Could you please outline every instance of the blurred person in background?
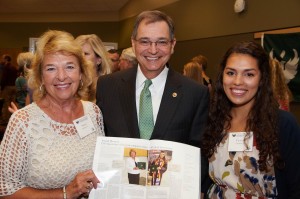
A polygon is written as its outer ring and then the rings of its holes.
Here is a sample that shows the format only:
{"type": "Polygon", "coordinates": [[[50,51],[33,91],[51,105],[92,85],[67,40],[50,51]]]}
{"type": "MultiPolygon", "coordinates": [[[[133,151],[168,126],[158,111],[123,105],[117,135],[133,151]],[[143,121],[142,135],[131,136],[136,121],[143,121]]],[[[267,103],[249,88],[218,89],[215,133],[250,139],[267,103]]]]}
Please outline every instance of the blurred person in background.
{"type": "Polygon", "coordinates": [[[89,101],[95,102],[96,83],[99,76],[101,75],[105,75],[111,73],[111,65],[112,65],[111,61],[108,56],[108,53],[102,41],[97,35],[93,34],[88,34],[90,35],[81,35],[79,36],[75,39],[77,43],[81,46],[84,53],[86,59],[92,62],[95,70],[92,77],[93,81],[93,83],[90,88],[89,101]]]}
{"type": "Polygon", "coordinates": [[[138,64],[135,54],[132,49],[132,47],[128,48],[127,48],[123,50],[121,55],[120,58],[119,66],[120,70],[124,70],[130,68],[131,68],[138,65],[138,64]]]}
{"type": "Polygon", "coordinates": [[[120,57],[119,52],[115,49],[111,49],[109,50],[108,51],[108,56],[111,60],[112,62],[112,66],[111,70],[113,72],[111,73],[116,72],[120,70],[119,67],[120,57]]]}
{"type": "Polygon", "coordinates": [[[30,52],[22,52],[24,53],[19,53],[17,58],[17,62],[19,69],[19,77],[17,78],[15,83],[16,87],[16,101],[18,106],[16,107],[21,108],[22,108],[32,102],[32,93],[31,89],[28,88],[27,85],[28,70],[31,68],[31,64],[33,57],[34,59],[34,54],[30,52]]]}
{"type": "Polygon", "coordinates": [[[10,55],[5,54],[3,57],[2,66],[3,64],[2,74],[2,78],[0,83],[1,85],[1,98],[5,99],[4,100],[4,103],[2,109],[2,115],[0,123],[5,124],[7,123],[11,115],[11,114],[8,109],[9,106],[11,101],[15,101],[16,91],[15,82],[18,76],[18,72],[16,67],[11,64],[12,59],[10,55]]]}
{"type": "Polygon", "coordinates": [[[202,72],[203,82],[205,86],[207,86],[211,94],[212,90],[212,80],[208,77],[206,73],[207,65],[208,65],[207,62],[207,58],[204,56],[200,54],[198,55],[194,57],[193,57],[191,61],[193,61],[198,62],[198,63],[202,68],[202,72]]]}
{"type": "Polygon", "coordinates": [[[270,59],[271,75],[272,85],[275,97],[277,99],[279,106],[280,109],[284,110],[289,111],[290,103],[292,100],[292,94],[288,87],[284,76],[283,69],[280,63],[280,62],[275,59],[270,59]]]}
{"type": "Polygon", "coordinates": [[[184,65],[183,74],[183,75],[188,77],[194,80],[203,85],[202,68],[198,63],[199,62],[192,61],[184,65]]]}

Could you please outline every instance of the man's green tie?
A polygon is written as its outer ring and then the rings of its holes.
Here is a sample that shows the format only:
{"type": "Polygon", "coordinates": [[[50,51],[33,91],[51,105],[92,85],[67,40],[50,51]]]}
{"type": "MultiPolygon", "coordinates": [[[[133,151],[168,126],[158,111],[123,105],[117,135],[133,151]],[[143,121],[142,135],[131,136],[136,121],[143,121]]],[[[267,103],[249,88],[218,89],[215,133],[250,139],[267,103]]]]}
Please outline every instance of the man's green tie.
{"type": "Polygon", "coordinates": [[[140,137],[143,139],[150,139],[151,136],[153,131],[154,126],[153,117],[152,105],[151,94],[149,87],[152,83],[152,81],[148,79],[146,81],[145,79],[145,84],[143,89],[141,92],[140,96],[139,113],[139,123],[140,137]]]}

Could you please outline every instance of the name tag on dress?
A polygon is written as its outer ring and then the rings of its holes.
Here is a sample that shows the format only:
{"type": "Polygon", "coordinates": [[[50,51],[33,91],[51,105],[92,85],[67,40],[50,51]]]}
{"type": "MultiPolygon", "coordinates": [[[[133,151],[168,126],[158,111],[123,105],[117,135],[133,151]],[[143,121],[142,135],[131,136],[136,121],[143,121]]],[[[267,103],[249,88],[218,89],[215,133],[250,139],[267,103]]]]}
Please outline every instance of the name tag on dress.
{"type": "Polygon", "coordinates": [[[253,149],[253,132],[250,132],[249,136],[250,137],[245,140],[246,132],[236,132],[232,133],[229,133],[229,136],[228,151],[252,151],[253,149]]]}
{"type": "Polygon", "coordinates": [[[75,120],[73,120],[73,122],[75,126],[76,130],[77,130],[80,137],[81,138],[83,138],[88,135],[92,133],[96,130],[92,121],[89,115],[85,115],[85,116],[79,118],[75,120]]]}

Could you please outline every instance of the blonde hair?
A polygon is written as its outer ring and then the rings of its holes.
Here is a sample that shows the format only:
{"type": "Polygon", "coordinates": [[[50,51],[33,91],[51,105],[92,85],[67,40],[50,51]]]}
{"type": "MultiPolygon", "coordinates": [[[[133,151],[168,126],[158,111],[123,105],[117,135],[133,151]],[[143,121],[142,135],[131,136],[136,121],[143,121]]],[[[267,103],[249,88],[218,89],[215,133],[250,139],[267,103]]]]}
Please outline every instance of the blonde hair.
{"type": "Polygon", "coordinates": [[[191,61],[195,61],[196,62],[200,65],[202,66],[202,70],[205,71],[206,71],[207,67],[207,58],[204,56],[200,54],[198,55],[194,57],[193,57],[191,61]]]}
{"type": "Polygon", "coordinates": [[[19,71],[23,71],[22,72],[27,79],[28,77],[28,73],[31,67],[32,60],[34,59],[34,54],[31,52],[22,52],[24,53],[19,53],[17,57],[17,62],[19,69],[19,71]]]}
{"type": "Polygon", "coordinates": [[[19,67],[22,66],[25,68],[26,66],[26,68],[30,68],[32,60],[33,60],[34,56],[35,55],[31,52],[22,52],[24,53],[19,53],[17,57],[17,63],[19,67]]]}
{"type": "MultiPolygon", "coordinates": [[[[271,75],[271,81],[275,98],[278,100],[284,101],[288,103],[292,100],[292,95],[290,90],[289,89],[285,80],[283,69],[279,61],[275,59],[270,59],[271,75]]],[[[289,109],[289,104],[287,104],[287,105],[289,109]]]]}
{"type": "Polygon", "coordinates": [[[81,82],[75,96],[86,101],[92,91],[88,88],[93,84],[92,78],[93,70],[94,70],[92,65],[84,59],[82,48],[75,42],[74,37],[70,33],[63,31],[54,30],[50,30],[46,32],[38,39],[36,52],[33,61],[32,65],[32,69],[30,70],[28,84],[31,89],[33,89],[33,97],[34,101],[38,101],[47,94],[46,90],[43,86],[42,73],[42,65],[46,54],[50,54],[58,52],[68,55],[72,55],[77,58],[80,66],[81,78],[81,82]]]}
{"type": "Polygon", "coordinates": [[[202,68],[197,62],[193,61],[191,61],[184,65],[184,75],[200,83],[201,84],[203,84],[202,69],[202,68]]]}
{"type": "Polygon", "coordinates": [[[98,66],[97,71],[98,72],[97,76],[103,75],[111,73],[111,67],[112,63],[108,56],[108,53],[102,41],[97,35],[93,34],[88,34],[90,35],[82,35],[78,36],[75,40],[82,46],[85,44],[89,44],[92,48],[97,57],[100,57],[102,61],[101,64],[101,66],[98,66]]]}

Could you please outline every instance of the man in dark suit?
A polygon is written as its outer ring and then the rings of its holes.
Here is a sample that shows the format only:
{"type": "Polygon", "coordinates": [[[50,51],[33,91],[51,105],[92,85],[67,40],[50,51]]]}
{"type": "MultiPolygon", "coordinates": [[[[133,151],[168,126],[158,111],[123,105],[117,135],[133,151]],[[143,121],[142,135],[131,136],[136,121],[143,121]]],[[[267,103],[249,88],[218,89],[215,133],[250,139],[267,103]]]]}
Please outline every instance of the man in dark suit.
{"type": "Polygon", "coordinates": [[[132,46],[140,66],[135,67],[108,75],[100,77],[97,86],[97,105],[101,108],[104,118],[105,132],[107,136],[122,137],[140,138],[139,127],[139,97],[144,84],[144,79],[152,79],[152,84],[150,87],[152,98],[154,122],[154,129],[150,139],[158,139],[174,141],[189,144],[199,147],[200,137],[204,129],[208,111],[209,92],[206,88],[189,79],[169,68],[165,66],[174,51],[176,40],[174,34],[174,25],[172,19],[163,13],[158,11],[145,11],[138,16],[132,35],[132,46]]]}
{"type": "MultiPolygon", "coordinates": [[[[103,115],[106,136],[139,138],[141,137],[139,125],[140,105],[140,96],[147,79],[153,81],[149,88],[151,93],[152,101],[153,120],[154,126],[149,139],[157,139],[173,141],[184,143],[199,147],[202,134],[204,130],[208,112],[209,96],[208,89],[176,72],[170,68],[166,66],[168,61],[173,53],[176,42],[174,34],[174,25],[172,19],[163,13],[158,11],[144,11],[137,17],[131,40],[133,49],[136,55],[139,65],[135,67],[108,75],[99,77],[97,88],[97,105],[101,108],[103,115]]],[[[202,173],[206,172],[206,168],[202,166],[202,173]]]]}
{"type": "Polygon", "coordinates": [[[184,143],[199,147],[200,145],[200,138],[204,130],[208,111],[209,97],[209,93],[207,88],[185,77],[166,66],[168,61],[173,53],[176,42],[174,34],[174,24],[170,17],[159,11],[144,11],[137,17],[131,39],[132,46],[139,64],[135,67],[109,75],[100,77],[97,86],[97,105],[101,108],[103,115],[106,136],[140,138],[139,118],[140,112],[140,96],[144,86],[145,79],[150,79],[152,83],[149,88],[152,100],[154,129],[149,139],[157,139],[173,141],[184,143]]]}

